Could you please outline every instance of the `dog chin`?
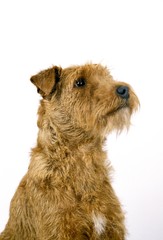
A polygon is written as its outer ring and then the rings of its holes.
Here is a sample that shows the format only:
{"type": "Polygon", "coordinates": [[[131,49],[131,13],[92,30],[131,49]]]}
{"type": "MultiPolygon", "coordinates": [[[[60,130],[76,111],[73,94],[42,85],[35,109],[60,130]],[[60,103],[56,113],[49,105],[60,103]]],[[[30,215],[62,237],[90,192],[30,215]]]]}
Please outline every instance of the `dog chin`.
{"type": "Polygon", "coordinates": [[[130,108],[126,106],[126,107],[121,108],[115,111],[114,112],[114,113],[108,115],[108,121],[107,130],[107,134],[113,131],[117,131],[115,132],[120,133],[123,129],[127,129],[127,131],[130,125],[130,116],[131,118],[130,108]]]}
{"type": "Polygon", "coordinates": [[[131,113],[129,107],[123,107],[125,108],[121,108],[118,113],[119,117],[122,122],[125,128],[126,126],[128,128],[130,124],[131,113]]]}

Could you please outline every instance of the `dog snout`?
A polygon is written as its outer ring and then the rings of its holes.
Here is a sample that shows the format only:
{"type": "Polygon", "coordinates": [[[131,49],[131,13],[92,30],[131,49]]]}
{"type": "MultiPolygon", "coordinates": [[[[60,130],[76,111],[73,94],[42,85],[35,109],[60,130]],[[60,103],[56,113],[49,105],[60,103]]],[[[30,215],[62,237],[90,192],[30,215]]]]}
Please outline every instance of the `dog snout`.
{"type": "Polygon", "coordinates": [[[122,98],[127,100],[129,97],[129,87],[127,86],[118,86],[116,89],[116,94],[122,98]]]}

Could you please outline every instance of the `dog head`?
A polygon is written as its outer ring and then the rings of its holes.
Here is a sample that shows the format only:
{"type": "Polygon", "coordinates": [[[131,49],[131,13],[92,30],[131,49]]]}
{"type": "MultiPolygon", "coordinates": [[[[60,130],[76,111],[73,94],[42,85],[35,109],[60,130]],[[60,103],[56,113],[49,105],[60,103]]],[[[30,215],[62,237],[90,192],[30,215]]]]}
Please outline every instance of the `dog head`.
{"type": "Polygon", "coordinates": [[[131,86],[123,82],[115,82],[108,69],[98,64],[87,64],[82,66],[73,66],[65,69],[55,66],[46,70],[42,71],[36,75],[32,76],[31,79],[32,83],[37,87],[38,92],[42,95],[43,98],[41,107],[45,109],[39,112],[44,113],[45,119],[48,119],[51,129],[57,129],[69,138],[73,137],[76,139],[81,136],[83,139],[83,132],[85,136],[96,137],[100,136],[103,138],[110,132],[115,129],[120,131],[125,127],[129,128],[131,114],[136,110],[139,104],[139,100],[132,89],[131,86]]]}

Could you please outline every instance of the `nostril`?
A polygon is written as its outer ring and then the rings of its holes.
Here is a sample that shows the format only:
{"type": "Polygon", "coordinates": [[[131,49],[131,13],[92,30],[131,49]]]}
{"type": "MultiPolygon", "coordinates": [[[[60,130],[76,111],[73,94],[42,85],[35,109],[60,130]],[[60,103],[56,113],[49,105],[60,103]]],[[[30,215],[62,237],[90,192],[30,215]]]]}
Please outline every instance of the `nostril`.
{"type": "Polygon", "coordinates": [[[128,99],[129,97],[129,88],[126,86],[119,86],[116,90],[116,92],[121,98],[128,99]]]}

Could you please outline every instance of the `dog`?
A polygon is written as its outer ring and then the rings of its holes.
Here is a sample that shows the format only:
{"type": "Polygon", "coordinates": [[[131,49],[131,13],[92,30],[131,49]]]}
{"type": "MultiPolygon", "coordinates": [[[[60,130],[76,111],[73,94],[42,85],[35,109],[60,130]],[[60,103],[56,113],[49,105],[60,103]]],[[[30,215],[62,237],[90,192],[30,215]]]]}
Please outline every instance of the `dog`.
{"type": "Polygon", "coordinates": [[[10,214],[8,222],[4,230],[0,236],[0,240],[93,240],[124,240],[126,235],[126,230],[124,222],[124,214],[119,201],[111,185],[110,172],[111,174],[111,165],[107,161],[107,156],[103,148],[107,135],[114,130],[120,132],[125,128],[130,127],[130,118],[133,112],[136,111],[139,105],[139,100],[129,84],[122,82],[115,81],[107,68],[99,64],[89,64],[68,67],[63,69],[57,66],[44,70],[31,77],[31,81],[36,87],[38,92],[42,97],[38,112],[38,125],[39,131],[36,145],[31,152],[31,158],[28,170],[19,185],[10,205],[10,214]]]}

